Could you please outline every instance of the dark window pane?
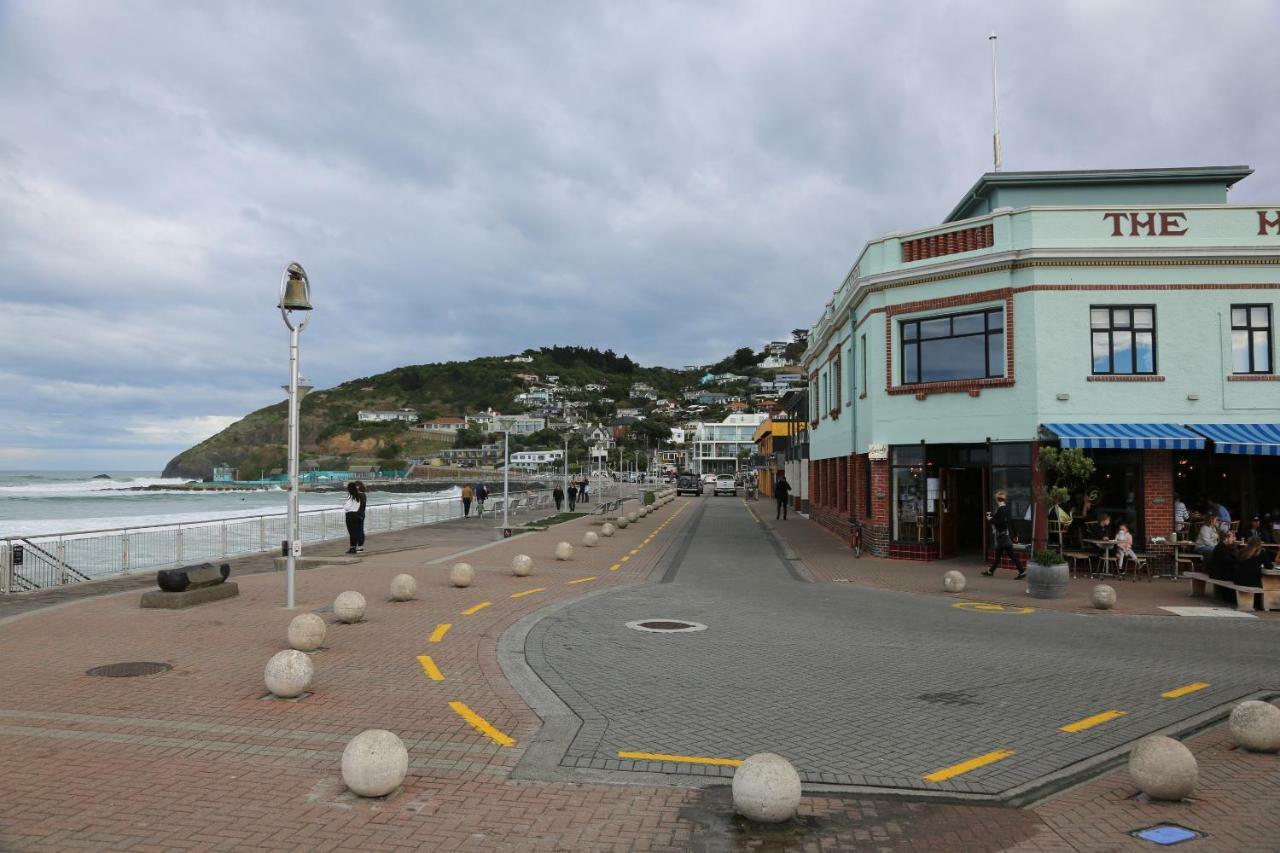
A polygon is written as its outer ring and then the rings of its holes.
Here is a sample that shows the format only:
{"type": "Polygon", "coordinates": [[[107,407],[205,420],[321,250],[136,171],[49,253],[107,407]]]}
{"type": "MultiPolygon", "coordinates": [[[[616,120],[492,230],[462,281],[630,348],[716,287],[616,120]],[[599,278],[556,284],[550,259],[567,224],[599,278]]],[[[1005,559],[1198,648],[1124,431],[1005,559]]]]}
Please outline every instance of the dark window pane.
{"type": "Polygon", "coordinates": [[[1233,373],[1246,373],[1250,372],[1249,354],[1250,356],[1249,332],[1245,330],[1237,330],[1232,332],[1232,347],[1233,373]]]}
{"type": "Polygon", "coordinates": [[[921,345],[921,363],[920,368],[922,381],[946,381],[971,378],[983,378],[985,374],[985,355],[984,340],[982,336],[965,337],[923,341],[921,345]]]}
{"type": "Polygon", "coordinates": [[[910,465],[922,463],[924,459],[922,448],[918,445],[902,445],[898,446],[894,446],[892,450],[893,455],[892,462],[894,466],[903,465],[910,465]]]}
{"type": "Polygon", "coordinates": [[[1237,308],[1233,307],[1231,313],[1231,322],[1233,327],[1243,328],[1247,326],[1248,322],[1249,309],[1241,307],[1237,308]]]}
{"type": "Polygon", "coordinates": [[[1136,332],[1135,337],[1135,347],[1136,373],[1154,373],[1154,351],[1153,332],[1136,332]]]}
{"type": "Polygon", "coordinates": [[[1269,331],[1254,331],[1253,336],[1253,372],[1265,372],[1269,369],[1270,359],[1269,331]]]}
{"type": "Polygon", "coordinates": [[[1094,329],[1108,329],[1110,326],[1110,313],[1108,309],[1102,308],[1093,308],[1090,312],[1091,327],[1094,329]]]}
{"type": "Polygon", "coordinates": [[[987,313],[987,321],[988,329],[993,330],[1003,329],[1003,311],[998,310],[987,313]]]}
{"type": "Polygon", "coordinates": [[[1109,346],[1109,337],[1107,332],[1094,332],[1092,336],[1092,356],[1094,373],[1109,373],[1111,369],[1109,346]]]}
{"type": "Polygon", "coordinates": [[[992,465],[1015,465],[1028,466],[1031,462],[1030,444],[1025,443],[1010,443],[1006,444],[992,444],[992,465]]]}
{"type": "Polygon", "coordinates": [[[918,335],[918,324],[913,322],[914,323],[904,323],[902,326],[902,335],[904,341],[912,341],[916,339],[918,335]]]}
{"type": "Polygon", "coordinates": [[[915,383],[920,381],[919,372],[919,367],[917,359],[917,347],[914,343],[904,347],[903,357],[904,355],[904,383],[915,383]]]}
{"type": "Polygon", "coordinates": [[[953,317],[953,335],[959,335],[981,333],[985,331],[985,314],[968,314],[953,317]]]}
{"type": "Polygon", "coordinates": [[[922,321],[920,324],[920,336],[923,338],[932,338],[945,337],[950,335],[951,322],[950,318],[943,318],[934,320],[922,321]]]}
{"type": "Polygon", "coordinates": [[[1114,331],[1112,335],[1112,346],[1113,372],[1119,374],[1128,374],[1133,373],[1133,333],[1126,331],[1114,331]]]}
{"type": "Polygon", "coordinates": [[[1005,352],[1004,337],[1001,332],[987,336],[987,342],[989,377],[1000,377],[1005,375],[1005,352]]]}
{"type": "Polygon", "coordinates": [[[1270,311],[1268,307],[1262,306],[1250,308],[1250,323],[1253,328],[1269,328],[1270,322],[1270,311]]]}

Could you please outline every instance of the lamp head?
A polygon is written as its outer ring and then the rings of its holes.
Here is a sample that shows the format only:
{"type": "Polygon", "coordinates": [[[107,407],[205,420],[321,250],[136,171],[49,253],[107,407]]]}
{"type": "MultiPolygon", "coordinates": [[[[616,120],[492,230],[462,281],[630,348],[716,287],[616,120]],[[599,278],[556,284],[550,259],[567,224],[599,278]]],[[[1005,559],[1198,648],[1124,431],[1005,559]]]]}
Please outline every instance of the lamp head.
{"type": "Polygon", "coordinates": [[[278,307],[285,311],[308,311],[313,310],[310,298],[309,280],[302,266],[296,262],[291,264],[286,268],[281,287],[280,301],[278,307]]]}

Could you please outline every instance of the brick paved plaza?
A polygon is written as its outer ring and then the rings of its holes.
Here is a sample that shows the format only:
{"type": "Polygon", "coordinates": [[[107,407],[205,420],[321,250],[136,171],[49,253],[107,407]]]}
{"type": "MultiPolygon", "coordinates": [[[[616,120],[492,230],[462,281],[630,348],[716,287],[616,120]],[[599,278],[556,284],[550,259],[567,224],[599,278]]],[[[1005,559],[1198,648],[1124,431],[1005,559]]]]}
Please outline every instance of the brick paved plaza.
{"type": "Polygon", "coordinates": [[[1166,820],[1207,834],[1184,849],[1272,851],[1280,847],[1280,758],[1237,751],[1213,715],[1238,697],[1279,688],[1274,619],[1240,620],[1145,616],[1165,592],[1182,604],[1185,591],[1170,581],[1122,585],[1120,613],[1081,615],[1070,597],[1050,610],[1015,593],[1012,578],[975,579],[963,600],[1035,607],[1031,613],[965,609],[939,591],[942,566],[851,560],[837,540],[803,519],[761,524],[740,500],[682,498],[590,549],[580,541],[599,521],[588,517],[495,544],[488,519],[373,538],[362,563],[300,572],[298,612],[323,611],[340,591],[356,588],[369,600],[367,623],[329,626],[311,694],[296,702],[266,699],[261,667],[286,644],[283,578],[258,557],[237,567],[238,598],[183,611],[139,610],[137,588],[110,595],[71,597],[40,610],[11,601],[0,625],[0,802],[0,849],[11,850],[870,850],[1079,851],[1156,849],[1127,833],[1166,820]],[[765,748],[786,754],[809,779],[799,821],[777,830],[755,829],[731,817],[725,765],[617,757],[617,752],[736,759],[765,748]],[[1186,740],[1200,759],[1201,783],[1193,802],[1147,803],[1109,755],[1148,731],[1192,725],[1207,726],[1186,740]],[[391,728],[410,748],[406,784],[383,800],[359,800],[340,782],[339,759],[347,739],[367,728],[391,728]],[[1021,808],[997,800],[1090,759],[1103,762],[1101,775],[1064,776],[1021,808]],[[85,669],[123,661],[160,661],[174,669],[142,678],[92,678],[85,669]],[[929,784],[923,775],[1000,747],[1013,755],[972,773],[929,784]],[[707,631],[662,636],[629,630],[623,623],[655,616],[702,622],[707,631]],[[389,602],[388,584],[401,571],[418,578],[417,600],[389,602]],[[462,552],[477,569],[474,587],[454,589],[447,569],[462,552]],[[1110,708],[1126,716],[1072,735],[1057,727],[1110,708]],[[534,557],[534,575],[517,579],[508,568],[517,552],[534,557]],[[1209,685],[1171,700],[1159,693],[1196,682],[1209,685]],[[572,562],[553,560],[561,539],[576,546],[572,562]],[[461,702],[484,723],[476,727],[450,705],[461,702]]]}

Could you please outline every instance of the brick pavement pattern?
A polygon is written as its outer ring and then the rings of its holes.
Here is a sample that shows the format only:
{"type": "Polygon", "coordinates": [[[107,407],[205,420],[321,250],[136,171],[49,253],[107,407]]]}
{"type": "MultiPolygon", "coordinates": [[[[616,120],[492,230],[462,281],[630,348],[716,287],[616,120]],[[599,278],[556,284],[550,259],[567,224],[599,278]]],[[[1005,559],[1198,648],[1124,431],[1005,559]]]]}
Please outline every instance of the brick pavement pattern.
{"type": "Polygon", "coordinates": [[[266,699],[261,672],[267,658],[282,647],[290,613],[280,608],[282,577],[237,568],[241,597],[186,611],[140,611],[135,590],[126,595],[46,600],[10,599],[0,626],[0,803],[0,850],[258,850],[675,851],[688,850],[1065,851],[1150,849],[1123,833],[1170,818],[1210,833],[1193,851],[1275,850],[1280,832],[1266,805],[1280,800],[1275,756],[1244,756],[1229,748],[1220,729],[1192,740],[1205,780],[1194,804],[1157,806],[1139,801],[1124,772],[1110,774],[1029,810],[911,802],[822,794],[804,797],[801,821],[779,831],[746,826],[729,814],[727,789],[516,781],[508,775],[541,723],[503,679],[494,650],[503,631],[545,604],[573,601],[602,586],[605,599],[664,576],[694,516],[686,510],[660,534],[653,531],[696,499],[674,503],[567,564],[551,559],[556,541],[578,541],[595,520],[586,519],[475,551],[465,558],[478,568],[476,586],[458,591],[446,582],[451,556],[492,540],[487,524],[455,525],[373,537],[364,563],[300,573],[298,611],[324,611],[339,591],[358,588],[370,602],[367,624],[330,626],[325,648],[313,656],[318,675],[311,695],[296,703],[266,699]],[[395,729],[409,746],[411,766],[403,787],[385,799],[361,800],[343,789],[338,768],[342,748],[352,735],[372,726],[395,729]],[[83,673],[89,666],[126,660],[157,660],[174,664],[172,672],[136,679],[90,678],[83,673]],[[462,700],[517,742],[502,748],[447,709],[448,700],[462,700]],[[419,579],[418,600],[392,604],[386,595],[390,578],[405,570],[419,579]],[[509,575],[510,558],[520,551],[535,557],[535,575],[521,579],[509,575]],[[432,654],[446,680],[430,681],[416,660],[432,654]],[[437,644],[429,638],[443,622],[453,625],[437,644]],[[484,600],[492,603],[468,617],[461,612],[484,600]],[[509,596],[533,587],[544,591],[516,599],[509,596]],[[1243,783],[1254,798],[1238,797],[1243,783]]]}

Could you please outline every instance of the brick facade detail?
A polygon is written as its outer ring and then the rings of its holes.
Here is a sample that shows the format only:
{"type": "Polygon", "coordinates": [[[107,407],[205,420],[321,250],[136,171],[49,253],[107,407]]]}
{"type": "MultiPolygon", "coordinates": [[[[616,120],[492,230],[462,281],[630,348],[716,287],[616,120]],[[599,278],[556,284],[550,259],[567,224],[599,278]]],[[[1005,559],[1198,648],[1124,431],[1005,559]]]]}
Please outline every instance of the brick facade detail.
{"type": "Polygon", "coordinates": [[[902,241],[901,246],[902,262],[911,262],[964,252],[974,251],[991,247],[994,242],[993,225],[985,225],[902,241]]]}
{"type": "Polygon", "coordinates": [[[1135,544],[1135,550],[1147,552],[1149,568],[1153,571],[1168,571],[1172,570],[1174,549],[1171,543],[1174,530],[1173,510],[1174,504],[1174,467],[1172,451],[1145,451],[1143,455],[1142,475],[1143,483],[1143,529],[1148,542],[1135,544]],[[1150,543],[1152,537],[1162,537],[1166,540],[1163,544],[1150,543]]]}

